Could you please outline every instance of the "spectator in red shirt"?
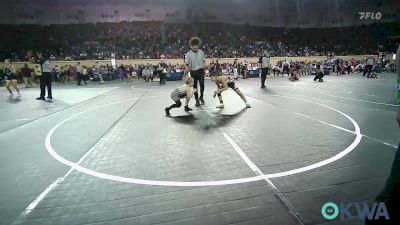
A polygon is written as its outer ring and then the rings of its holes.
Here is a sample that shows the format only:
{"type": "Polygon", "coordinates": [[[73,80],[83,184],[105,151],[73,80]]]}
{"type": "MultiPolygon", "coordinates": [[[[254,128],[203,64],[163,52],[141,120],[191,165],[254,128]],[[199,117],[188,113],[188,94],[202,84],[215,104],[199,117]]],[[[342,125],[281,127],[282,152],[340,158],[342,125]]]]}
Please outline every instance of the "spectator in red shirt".
{"type": "Polygon", "coordinates": [[[351,61],[352,66],[355,67],[356,65],[356,60],[353,58],[351,61]]]}
{"type": "Polygon", "coordinates": [[[24,66],[25,67],[21,68],[21,73],[23,77],[23,78],[26,88],[32,87],[33,82],[32,75],[33,70],[32,69],[28,67],[28,64],[24,64],[24,66]]]}

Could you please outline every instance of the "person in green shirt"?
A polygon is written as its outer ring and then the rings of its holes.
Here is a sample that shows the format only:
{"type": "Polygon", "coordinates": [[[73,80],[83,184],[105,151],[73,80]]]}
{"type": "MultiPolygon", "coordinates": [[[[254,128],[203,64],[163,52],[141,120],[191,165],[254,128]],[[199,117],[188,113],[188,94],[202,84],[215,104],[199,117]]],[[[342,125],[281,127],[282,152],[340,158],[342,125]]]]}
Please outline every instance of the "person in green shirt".
{"type": "Polygon", "coordinates": [[[11,88],[12,86],[17,92],[19,97],[21,96],[20,92],[17,86],[18,84],[17,82],[16,71],[13,65],[12,64],[10,59],[6,59],[4,62],[5,64],[3,68],[3,75],[6,82],[6,87],[10,94],[10,97],[14,96],[13,95],[11,88]]]}

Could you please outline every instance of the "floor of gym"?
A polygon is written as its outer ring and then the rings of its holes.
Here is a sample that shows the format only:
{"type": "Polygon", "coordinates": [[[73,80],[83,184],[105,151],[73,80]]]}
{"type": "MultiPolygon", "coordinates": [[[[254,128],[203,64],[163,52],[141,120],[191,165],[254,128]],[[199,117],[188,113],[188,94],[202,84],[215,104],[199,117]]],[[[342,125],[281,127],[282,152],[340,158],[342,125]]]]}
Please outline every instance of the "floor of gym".
{"type": "Polygon", "coordinates": [[[149,83],[138,81],[124,83],[112,82],[102,85],[92,82],[87,86],[65,85],[61,84],[53,86],[53,103],[35,100],[39,93],[37,88],[21,89],[22,98],[9,98],[3,87],[0,99],[0,194],[0,224],[76,225],[81,224],[180,224],[184,225],[241,224],[365,224],[362,220],[340,221],[328,221],[321,216],[321,206],[327,202],[372,201],[383,187],[389,173],[399,140],[398,125],[395,118],[398,107],[395,100],[395,74],[381,74],[380,79],[368,79],[359,74],[338,76],[332,75],[324,77],[324,82],[314,82],[310,76],[293,83],[282,77],[267,78],[267,89],[260,89],[260,80],[255,78],[235,82],[253,107],[248,110],[237,94],[230,90],[223,93],[225,109],[217,110],[218,100],[211,95],[216,86],[206,79],[205,104],[198,108],[190,101],[193,112],[187,114],[182,108],[171,110],[171,117],[165,117],[164,108],[173,103],[169,96],[173,89],[184,82],[174,81],[160,87],[157,82],[149,83]]]}

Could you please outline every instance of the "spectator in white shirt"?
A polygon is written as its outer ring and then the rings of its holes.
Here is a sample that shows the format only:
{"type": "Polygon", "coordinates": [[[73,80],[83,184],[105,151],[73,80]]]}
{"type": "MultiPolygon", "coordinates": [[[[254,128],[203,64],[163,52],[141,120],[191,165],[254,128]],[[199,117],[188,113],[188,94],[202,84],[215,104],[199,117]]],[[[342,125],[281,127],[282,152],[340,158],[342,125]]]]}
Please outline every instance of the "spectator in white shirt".
{"type": "Polygon", "coordinates": [[[142,72],[142,75],[145,81],[145,82],[149,82],[150,78],[152,74],[152,71],[148,68],[150,67],[146,66],[145,67],[142,72]]]}
{"type": "Polygon", "coordinates": [[[83,76],[82,73],[83,68],[81,64],[79,63],[81,62],[77,62],[76,69],[77,77],[77,81],[78,81],[77,85],[81,85],[81,81],[83,80],[86,86],[86,81],[83,76]]]}

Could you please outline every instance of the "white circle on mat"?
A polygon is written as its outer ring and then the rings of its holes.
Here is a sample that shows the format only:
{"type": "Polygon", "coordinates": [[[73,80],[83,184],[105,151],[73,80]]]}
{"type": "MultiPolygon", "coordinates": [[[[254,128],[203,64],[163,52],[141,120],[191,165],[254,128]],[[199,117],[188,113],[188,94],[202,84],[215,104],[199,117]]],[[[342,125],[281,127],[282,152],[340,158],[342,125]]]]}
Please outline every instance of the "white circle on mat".
{"type": "MultiPolygon", "coordinates": [[[[245,183],[257,181],[266,179],[282,177],[297,174],[324,166],[336,161],[342,158],[351,152],[360,143],[362,136],[359,126],[354,119],[337,109],[323,104],[299,98],[268,94],[272,96],[297,100],[311,103],[330,109],[346,117],[354,125],[354,133],[356,136],[353,142],[345,149],[332,157],[310,165],[282,172],[261,175],[243,178],[211,181],[197,181],[193,182],[177,181],[149,180],[126,177],[99,172],[79,165],[80,162],[75,163],[68,160],[59,155],[54,149],[51,143],[51,138],[54,132],[62,125],[68,121],[82,114],[104,107],[124,102],[136,100],[138,99],[128,99],[99,106],[88,109],[70,116],[60,122],[51,129],[46,136],[45,142],[45,146],[49,154],[58,161],[72,168],[73,169],[91,176],[97,177],[103,179],[127,183],[147,185],[168,186],[185,187],[208,186],[214,186],[245,183]]],[[[82,159],[83,159],[88,155],[88,151],[82,159]]]]}

